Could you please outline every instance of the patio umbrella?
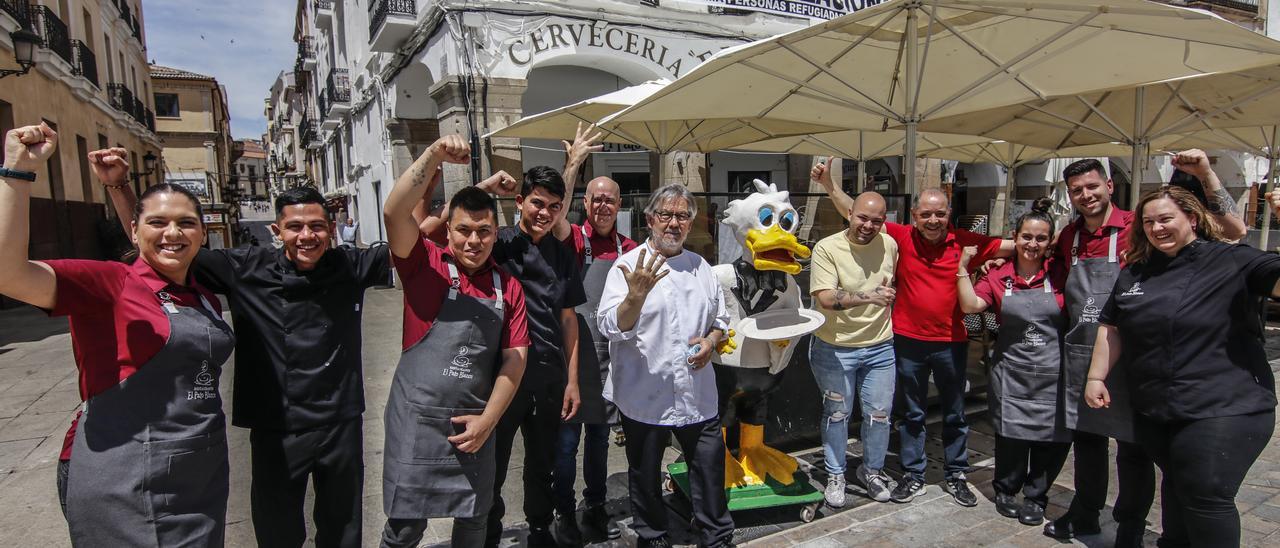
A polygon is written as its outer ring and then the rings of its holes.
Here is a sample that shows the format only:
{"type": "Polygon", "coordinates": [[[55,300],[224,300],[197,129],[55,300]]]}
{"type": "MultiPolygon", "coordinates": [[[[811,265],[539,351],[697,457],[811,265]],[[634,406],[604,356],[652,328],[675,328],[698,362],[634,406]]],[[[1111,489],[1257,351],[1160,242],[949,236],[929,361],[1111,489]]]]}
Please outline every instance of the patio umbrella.
{"type": "MultiPolygon", "coordinates": [[[[591,125],[633,104],[668,84],[668,80],[654,80],[625,88],[543,113],[526,116],[506,127],[485,135],[485,138],[527,138],[550,139],[573,139],[579,124],[591,125]]],[[[602,140],[615,143],[638,144],[612,133],[604,133],[602,140]]]]}
{"type": "Polygon", "coordinates": [[[1139,0],[893,0],[814,26],[721,52],[674,82],[612,117],[613,122],[627,122],[748,118],[785,120],[854,129],[878,130],[900,125],[905,131],[906,180],[909,192],[914,184],[917,128],[923,121],[1053,97],[1136,86],[1180,78],[1259,67],[1280,62],[1280,44],[1205,12],[1139,0]]]}
{"type": "Polygon", "coordinates": [[[1280,123],[1280,64],[1258,68],[1125,89],[1065,96],[932,120],[921,125],[929,130],[975,134],[1053,149],[1108,142],[1120,142],[1130,146],[1131,170],[1135,177],[1129,193],[1130,203],[1135,203],[1140,192],[1140,178],[1152,145],[1175,138],[1189,146],[1208,148],[1214,140],[1227,142],[1222,148],[1239,148],[1239,142],[1228,134],[1212,135],[1217,130],[1239,126],[1257,126],[1261,123],[1280,123]]]}

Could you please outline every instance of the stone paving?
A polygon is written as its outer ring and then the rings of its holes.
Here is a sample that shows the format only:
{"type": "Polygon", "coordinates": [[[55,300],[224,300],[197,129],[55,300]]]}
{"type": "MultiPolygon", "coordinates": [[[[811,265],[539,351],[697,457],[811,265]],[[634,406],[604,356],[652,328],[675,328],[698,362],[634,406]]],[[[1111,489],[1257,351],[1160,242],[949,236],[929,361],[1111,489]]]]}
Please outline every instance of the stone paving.
{"type": "MultiPolygon", "coordinates": [[[[55,493],[55,467],[65,431],[78,405],[77,381],[65,319],[51,319],[32,308],[0,311],[0,497],[7,511],[0,513],[0,546],[64,547],[70,545],[55,493]]],[[[1052,546],[1060,543],[1042,536],[1039,527],[1026,527],[995,513],[990,489],[992,440],[983,417],[981,400],[972,403],[970,451],[974,469],[968,478],[984,495],[977,508],[961,508],[938,487],[942,470],[932,459],[928,470],[929,492],[909,505],[876,504],[854,493],[848,506],[839,511],[823,508],[813,523],[801,523],[796,507],[735,513],[738,543],[759,546],[803,545],[808,546],[1052,546]]],[[[382,523],[381,498],[382,413],[399,351],[401,293],[396,290],[376,290],[368,292],[364,319],[367,409],[364,417],[366,477],[364,501],[364,546],[375,546],[382,523]]],[[[1255,465],[1238,496],[1245,544],[1252,546],[1280,546],[1280,439],[1276,437],[1255,465]]],[[[227,533],[228,546],[254,546],[253,528],[249,517],[248,430],[233,427],[228,430],[232,477],[227,533]]],[[[627,524],[625,457],[617,447],[609,453],[609,510],[627,524]]],[[[510,482],[505,490],[509,508],[504,544],[522,544],[525,533],[519,480],[510,482]]],[[[696,539],[686,526],[688,506],[682,495],[668,495],[674,541],[692,544],[696,539]]],[[[1048,515],[1058,515],[1071,497],[1071,469],[1069,464],[1053,489],[1048,515]]],[[[423,544],[442,545],[448,542],[449,520],[434,520],[423,544]]],[[[1280,328],[1269,328],[1268,348],[1275,370],[1280,368],[1280,328]]],[[[820,467],[821,454],[815,445],[795,453],[806,467],[820,467]]],[[[1115,524],[1108,523],[1103,534],[1074,542],[1089,546],[1108,546],[1115,524]]],[[[1153,545],[1159,530],[1159,501],[1148,518],[1148,545],[1153,545]]],[[[941,453],[935,424],[930,428],[929,453],[932,458],[941,453]]],[[[510,478],[520,478],[521,443],[517,440],[510,478]]],[[[851,470],[856,465],[861,449],[856,439],[849,446],[851,470]]],[[[228,402],[234,355],[221,384],[228,402]]],[[[891,453],[888,463],[896,467],[897,456],[891,453]]],[[[626,546],[626,537],[609,545],[626,546]]],[[[669,450],[669,461],[677,456],[669,450]]]]}

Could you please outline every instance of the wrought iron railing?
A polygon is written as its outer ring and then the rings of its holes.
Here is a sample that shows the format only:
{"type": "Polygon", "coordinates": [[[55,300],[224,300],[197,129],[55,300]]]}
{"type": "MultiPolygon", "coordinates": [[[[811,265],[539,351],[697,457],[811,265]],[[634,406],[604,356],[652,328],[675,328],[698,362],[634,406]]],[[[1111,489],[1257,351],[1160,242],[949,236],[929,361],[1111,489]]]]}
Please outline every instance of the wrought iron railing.
{"type": "Polygon", "coordinates": [[[69,64],[74,66],[74,59],[72,53],[71,42],[66,24],[47,6],[35,5],[32,10],[35,27],[42,40],[41,45],[55,53],[69,64]]]}
{"type": "Polygon", "coordinates": [[[316,10],[333,10],[332,0],[314,0],[313,5],[316,10]]]}
{"type": "Polygon", "coordinates": [[[74,60],[73,67],[74,73],[84,78],[97,87],[100,87],[96,62],[96,56],[88,46],[83,42],[79,40],[72,40],[72,47],[74,60]]]}
{"type": "Polygon", "coordinates": [[[109,101],[112,107],[123,113],[130,114],[134,100],[132,92],[123,84],[117,83],[109,83],[107,89],[109,101]]]}
{"type": "Polygon", "coordinates": [[[370,21],[370,26],[369,35],[371,39],[383,25],[388,15],[399,15],[416,16],[416,5],[414,0],[371,0],[369,5],[370,21]]]}
{"type": "Polygon", "coordinates": [[[315,59],[315,49],[310,37],[302,37],[298,43],[298,57],[302,59],[315,59]]]}
{"type": "Polygon", "coordinates": [[[329,74],[327,82],[327,86],[326,90],[330,104],[337,103],[348,103],[350,100],[350,90],[348,73],[347,69],[333,69],[329,74]]]}
{"type": "Polygon", "coordinates": [[[0,0],[0,10],[8,14],[20,24],[24,28],[32,28],[31,21],[31,6],[27,0],[0,0]]]}

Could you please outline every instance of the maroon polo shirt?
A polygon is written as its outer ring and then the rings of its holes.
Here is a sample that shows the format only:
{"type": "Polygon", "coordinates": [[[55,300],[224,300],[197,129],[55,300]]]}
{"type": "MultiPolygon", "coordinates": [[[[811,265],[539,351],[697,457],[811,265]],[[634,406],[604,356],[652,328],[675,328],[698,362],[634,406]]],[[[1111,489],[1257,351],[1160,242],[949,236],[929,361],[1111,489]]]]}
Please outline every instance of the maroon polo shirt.
{"type": "MultiPolygon", "coordinates": [[[[423,237],[407,258],[392,257],[404,287],[404,313],[402,350],[406,350],[426,336],[439,313],[451,284],[446,255],[452,256],[451,251],[423,237]]],[[[496,268],[503,283],[504,319],[499,348],[505,349],[529,346],[524,294],[520,282],[498,266],[491,256],[477,272],[469,275],[459,266],[460,293],[476,298],[493,300],[495,296],[491,271],[496,268]]]]}
{"type": "Polygon", "coordinates": [[[1083,217],[1078,217],[1060,232],[1054,249],[1053,261],[1069,269],[1071,261],[1075,234],[1080,233],[1080,242],[1078,253],[1081,259],[1104,257],[1108,256],[1109,244],[1108,232],[1110,228],[1119,229],[1117,236],[1117,250],[1118,258],[1121,268],[1125,265],[1124,255],[1127,250],[1134,215],[1132,211],[1122,210],[1114,206],[1106,221],[1098,230],[1090,231],[1085,228],[1083,217]]]}
{"type": "Polygon", "coordinates": [[[1064,307],[1064,299],[1062,291],[1066,277],[1059,275],[1060,269],[1042,267],[1039,272],[1028,281],[1017,275],[1015,269],[1015,264],[1011,261],[991,271],[975,284],[975,292],[977,296],[989,305],[988,311],[996,313],[998,318],[1003,321],[1001,313],[1004,295],[1006,287],[1006,281],[1012,280],[1012,290],[1017,291],[1033,289],[1042,289],[1047,276],[1051,283],[1051,288],[1060,309],[1064,307]]]}
{"type": "MultiPolygon", "coordinates": [[[[170,334],[170,322],[156,294],[162,291],[169,293],[175,305],[200,308],[201,293],[220,315],[220,305],[215,296],[189,278],[186,286],[172,283],[140,259],[132,265],[115,262],[88,260],[51,260],[43,262],[52,268],[56,277],[56,300],[50,316],[68,316],[75,361],[79,375],[79,391],[82,402],[112,388],[142,367],[164,347],[170,334]]],[[[69,460],[79,413],[65,437],[60,459],[69,460]]]]}

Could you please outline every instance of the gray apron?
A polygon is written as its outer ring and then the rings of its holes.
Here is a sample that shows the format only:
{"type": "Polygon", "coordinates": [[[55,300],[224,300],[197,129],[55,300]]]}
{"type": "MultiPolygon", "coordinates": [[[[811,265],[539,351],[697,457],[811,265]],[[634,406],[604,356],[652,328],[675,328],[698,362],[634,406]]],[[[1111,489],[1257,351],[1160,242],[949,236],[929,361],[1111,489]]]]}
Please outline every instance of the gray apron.
{"type": "MultiPolygon", "coordinates": [[[[599,332],[596,316],[599,301],[604,289],[608,273],[615,261],[593,258],[591,244],[584,225],[581,229],[584,243],[584,259],[582,281],[587,300],[576,308],[578,320],[579,349],[578,356],[578,380],[581,402],[577,414],[564,422],[572,424],[616,424],[620,422],[616,407],[602,396],[603,387],[609,368],[608,341],[599,332]]],[[[617,253],[622,254],[622,242],[615,229],[614,237],[617,253]]]]}
{"type": "Polygon", "coordinates": [[[1064,339],[1064,368],[1066,428],[1097,434],[1127,442],[1134,442],[1133,417],[1127,384],[1121,375],[1110,375],[1106,383],[1111,399],[1110,408],[1090,409],[1082,396],[1091,362],[1098,326],[1098,317],[1108,301],[1121,269],[1117,253],[1118,228],[1109,228],[1109,256],[1083,259],[1079,258],[1079,230],[1076,234],[1071,253],[1071,264],[1064,295],[1069,314],[1070,329],[1064,339]]]}
{"type": "Polygon", "coordinates": [[[1061,335],[1067,323],[1047,278],[1042,289],[1012,290],[1012,280],[1007,279],[1001,309],[1002,321],[995,347],[988,404],[996,433],[1002,437],[1027,441],[1066,442],[1071,440],[1062,411],[1061,375],[1062,371],[1061,335]]]}
{"type": "Polygon", "coordinates": [[[170,323],[170,334],[163,348],[129,377],[85,402],[74,437],[67,492],[67,514],[73,546],[188,547],[222,546],[230,481],[224,416],[218,386],[221,367],[235,347],[231,329],[201,296],[202,307],[177,306],[166,291],[155,294],[170,323]]]}
{"type": "Polygon", "coordinates": [[[484,411],[501,363],[500,341],[503,319],[502,281],[496,268],[492,272],[495,300],[491,301],[461,294],[458,270],[450,257],[446,256],[452,286],[426,336],[404,352],[397,366],[386,407],[383,482],[384,511],[390,519],[417,519],[433,517],[473,517],[485,515],[492,505],[494,492],[495,456],[493,435],[476,454],[460,452],[447,438],[465,430],[450,422],[454,416],[479,415],[484,411]]]}

